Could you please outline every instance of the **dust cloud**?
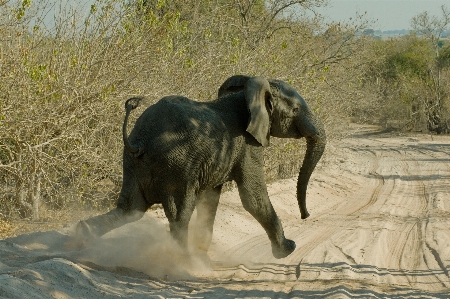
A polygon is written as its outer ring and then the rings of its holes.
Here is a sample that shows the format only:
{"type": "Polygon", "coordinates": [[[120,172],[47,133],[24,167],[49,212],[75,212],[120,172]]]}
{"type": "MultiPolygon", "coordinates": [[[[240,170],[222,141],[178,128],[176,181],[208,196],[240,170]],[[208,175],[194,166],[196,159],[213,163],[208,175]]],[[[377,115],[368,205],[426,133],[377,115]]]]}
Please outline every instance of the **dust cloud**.
{"type": "Polygon", "coordinates": [[[125,225],[106,234],[75,255],[80,262],[89,262],[108,269],[115,268],[129,268],[146,274],[153,277],[165,280],[194,279],[200,273],[211,271],[213,270],[207,260],[191,251],[187,251],[181,248],[177,242],[171,237],[167,223],[163,220],[153,218],[147,213],[142,219],[133,223],[125,225]]]}

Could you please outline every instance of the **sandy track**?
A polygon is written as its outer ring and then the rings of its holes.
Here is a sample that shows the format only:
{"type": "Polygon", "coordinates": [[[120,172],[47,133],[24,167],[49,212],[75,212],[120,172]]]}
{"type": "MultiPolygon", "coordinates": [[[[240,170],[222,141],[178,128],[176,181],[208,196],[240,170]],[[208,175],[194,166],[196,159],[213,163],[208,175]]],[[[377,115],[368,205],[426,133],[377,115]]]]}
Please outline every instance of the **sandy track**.
{"type": "Polygon", "coordinates": [[[272,258],[269,241],[263,230],[242,207],[236,191],[223,194],[217,215],[211,250],[212,269],[199,260],[187,257],[174,246],[167,233],[167,223],[160,209],[151,211],[141,221],[128,225],[108,234],[91,247],[78,252],[66,251],[62,245],[68,239],[64,232],[53,231],[20,236],[16,238],[0,241],[0,298],[172,298],[440,298],[450,298],[450,137],[422,135],[395,136],[376,132],[368,127],[347,138],[330,144],[327,154],[313,175],[308,191],[308,205],[311,217],[302,221],[295,198],[296,179],[289,179],[270,184],[268,188],[272,202],[285,227],[285,235],[297,242],[297,249],[289,257],[279,260],[272,258]]]}

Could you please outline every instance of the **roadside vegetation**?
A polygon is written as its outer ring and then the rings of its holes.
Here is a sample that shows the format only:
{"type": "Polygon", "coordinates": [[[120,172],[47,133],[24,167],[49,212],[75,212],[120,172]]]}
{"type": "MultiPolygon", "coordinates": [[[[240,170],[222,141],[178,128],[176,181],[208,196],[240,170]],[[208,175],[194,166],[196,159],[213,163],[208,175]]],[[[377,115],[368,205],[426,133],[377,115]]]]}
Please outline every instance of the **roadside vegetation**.
{"type": "MultiPolygon", "coordinates": [[[[378,123],[390,128],[448,134],[450,122],[449,77],[450,43],[440,35],[448,28],[449,12],[444,6],[440,16],[419,15],[414,21],[416,31],[405,37],[383,41],[361,33],[373,25],[363,16],[356,16],[347,23],[332,23],[315,13],[315,9],[326,4],[326,0],[278,1],[249,0],[145,1],[96,0],[91,2],[75,0],[64,5],[47,0],[0,0],[0,237],[10,235],[19,222],[28,221],[62,224],[72,217],[83,217],[83,212],[94,213],[110,208],[116,200],[121,184],[121,154],[123,146],[121,136],[125,100],[134,95],[145,95],[146,103],[131,115],[136,118],[146,107],[165,95],[180,94],[202,101],[213,100],[221,83],[232,74],[258,75],[286,80],[298,90],[325,124],[330,139],[339,137],[350,118],[354,121],[378,123]]],[[[297,174],[304,151],[304,141],[274,139],[266,154],[267,181],[297,174]]]]}
{"type": "Polygon", "coordinates": [[[368,55],[367,66],[363,86],[373,97],[373,109],[367,109],[367,101],[359,101],[360,105],[354,114],[370,118],[374,117],[379,123],[388,128],[393,128],[405,131],[415,131],[428,132],[436,134],[450,133],[450,87],[449,83],[450,75],[450,41],[446,35],[450,27],[450,11],[447,7],[441,6],[441,15],[432,16],[425,12],[414,17],[411,21],[411,25],[414,30],[407,35],[395,39],[385,40],[374,40],[369,42],[370,50],[368,55]]]}

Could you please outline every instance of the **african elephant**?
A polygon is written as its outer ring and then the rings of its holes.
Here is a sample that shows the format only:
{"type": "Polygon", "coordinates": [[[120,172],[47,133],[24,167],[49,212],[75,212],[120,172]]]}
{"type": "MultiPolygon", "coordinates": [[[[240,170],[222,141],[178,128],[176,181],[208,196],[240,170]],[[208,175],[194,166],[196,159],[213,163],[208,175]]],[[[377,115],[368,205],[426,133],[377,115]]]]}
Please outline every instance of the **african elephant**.
{"type": "Polygon", "coordinates": [[[262,77],[237,76],[229,77],[221,86],[216,100],[209,102],[197,102],[182,96],[166,96],[146,109],[138,119],[131,133],[127,137],[127,123],[130,112],[139,104],[140,98],[131,98],[125,103],[126,112],[123,128],[124,151],[123,156],[123,183],[116,208],[107,213],[79,222],[76,227],[76,238],[82,242],[86,242],[124,224],[140,219],[148,208],[154,204],[161,203],[169,222],[171,235],[186,249],[187,244],[188,226],[193,210],[197,207],[197,226],[194,232],[194,238],[197,249],[206,254],[211,241],[213,226],[222,186],[226,182],[235,180],[243,206],[264,228],[271,242],[273,257],[284,258],[295,250],[295,242],[285,238],[282,225],[268,197],[263,170],[263,147],[269,146],[270,136],[285,138],[307,138],[307,149],[298,177],[297,194],[302,220],[309,216],[306,206],[306,189],[310,177],[325,148],[326,136],[322,123],[318,120],[302,97],[288,83],[278,80],[268,80],[262,77]]]}

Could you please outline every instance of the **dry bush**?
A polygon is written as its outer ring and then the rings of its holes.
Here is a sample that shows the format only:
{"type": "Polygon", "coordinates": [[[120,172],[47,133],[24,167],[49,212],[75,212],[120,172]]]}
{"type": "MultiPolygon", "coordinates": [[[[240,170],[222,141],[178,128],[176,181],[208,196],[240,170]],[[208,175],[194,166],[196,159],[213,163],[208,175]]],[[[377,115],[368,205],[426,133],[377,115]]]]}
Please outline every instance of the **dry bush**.
{"type": "MultiPolygon", "coordinates": [[[[0,155],[1,213],[6,217],[31,217],[38,220],[43,210],[66,210],[70,214],[72,208],[108,208],[115,202],[121,183],[121,126],[124,114],[123,102],[133,95],[145,95],[148,102],[131,115],[135,118],[149,105],[168,94],[180,94],[202,101],[209,101],[216,97],[218,87],[228,77],[235,74],[259,75],[286,80],[300,92],[323,121],[331,138],[337,133],[350,101],[359,97],[361,53],[366,40],[354,34],[365,24],[327,24],[318,16],[278,14],[275,0],[267,10],[258,1],[248,2],[260,4],[249,7],[249,18],[242,14],[242,1],[164,1],[153,7],[145,2],[119,2],[111,0],[97,0],[90,7],[74,0],[74,6],[53,7],[50,1],[0,1],[0,52],[1,56],[0,113],[0,155]],[[58,11],[53,26],[43,21],[43,15],[51,9],[58,11]],[[272,17],[272,23],[261,23],[256,10],[272,17]]],[[[302,141],[274,139],[266,154],[267,180],[291,176],[298,172],[304,150],[302,141]]],[[[308,1],[290,1],[291,5],[310,6],[321,5],[323,1],[312,0],[308,1]]]]}
{"type": "Polygon", "coordinates": [[[368,55],[368,65],[364,79],[364,89],[370,92],[372,101],[360,102],[353,108],[353,114],[359,113],[387,128],[409,131],[416,131],[442,133],[450,132],[450,91],[448,81],[450,70],[448,66],[450,46],[447,42],[443,43],[440,55],[436,55],[435,49],[428,39],[411,34],[403,37],[386,41],[372,41],[368,55]]]}
{"type": "Polygon", "coordinates": [[[440,134],[450,132],[450,87],[449,83],[450,67],[450,42],[443,36],[450,26],[450,10],[445,6],[441,6],[441,13],[437,16],[432,16],[425,12],[419,14],[411,19],[411,25],[414,30],[408,35],[388,40],[373,40],[367,43],[365,71],[362,90],[366,90],[368,97],[366,101],[357,101],[350,109],[352,115],[366,121],[370,120],[378,123],[387,128],[408,131],[419,131],[440,134]]]}

